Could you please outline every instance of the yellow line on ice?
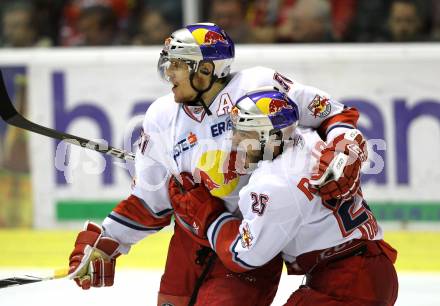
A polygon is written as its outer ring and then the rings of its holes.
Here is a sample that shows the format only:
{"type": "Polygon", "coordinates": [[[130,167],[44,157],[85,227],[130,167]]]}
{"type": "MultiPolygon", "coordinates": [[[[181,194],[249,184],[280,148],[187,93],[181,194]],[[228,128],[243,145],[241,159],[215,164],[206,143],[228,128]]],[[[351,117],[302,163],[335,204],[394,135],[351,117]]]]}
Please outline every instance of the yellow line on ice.
{"type": "MultiPolygon", "coordinates": [[[[0,230],[0,267],[34,267],[45,268],[68,267],[68,258],[73,246],[77,232],[71,231],[43,231],[21,230],[0,230]]],[[[398,271],[440,272],[440,232],[397,231],[385,232],[385,240],[400,252],[396,265],[398,271]]],[[[118,258],[118,267],[162,269],[165,264],[167,249],[172,232],[163,231],[148,237],[133,247],[129,255],[118,258]]]]}
{"type": "MultiPolygon", "coordinates": [[[[62,268],[68,266],[68,258],[72,250],[77,233],[76,231],[43,231],[21,230],[0,230],[0,267],[27,267],[50,268],[62,268]]],[[[117,267],[135,267],[159,269],[164,267],[167,251],[168,244],[171,237],[171,232],[167,231],[163,231],[150,236],[133,247],[129,255],[118,258],[117,267]]]]}

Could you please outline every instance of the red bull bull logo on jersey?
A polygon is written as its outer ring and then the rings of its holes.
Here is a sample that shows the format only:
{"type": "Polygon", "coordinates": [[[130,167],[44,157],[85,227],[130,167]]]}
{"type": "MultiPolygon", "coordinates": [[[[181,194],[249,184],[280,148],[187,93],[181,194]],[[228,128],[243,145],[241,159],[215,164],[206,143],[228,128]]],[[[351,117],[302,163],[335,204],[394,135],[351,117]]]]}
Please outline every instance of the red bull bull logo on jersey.
{"type": "Polygon", "coordinates": [[[331,111],[331,105],[328,98],[318,95],[316,95],[312,101],[308,106],[308,108],[311,112],[314,117],[318,117],[323,118],[329,115],[331,111]]]}
{"type": "Polygon", "coordinates": [[[235,152],[231,152],[229,156],[229,161],[226,162],[224,166],[225,166],[224,177],[224,184],[227,184],[232,181],[238,177],[238,174],[235,169],[236,169],[236,164],[237,152],[233,151],[235,152]]]}
{"type": "Polygon", "coordinates": [[[211,190],[216,189],[220,187],[220,184],[218,184],[204,171],[200,169],[196,169],[195,176],[197,182],[197,180],[200,182],[204,184],[207,189],[211,191],[211,190]]]}
{"type": "Polygon", "coordinates": [[[210,150],[203,153],[200,157],[196,165],[194,172],[194,178],[196,182],[204,184],[213,196],[222,198],[232,193],[235,189],[239,181],[239,176],[234,170],[229,168],[230,156],[230,151],[210,150]]]}

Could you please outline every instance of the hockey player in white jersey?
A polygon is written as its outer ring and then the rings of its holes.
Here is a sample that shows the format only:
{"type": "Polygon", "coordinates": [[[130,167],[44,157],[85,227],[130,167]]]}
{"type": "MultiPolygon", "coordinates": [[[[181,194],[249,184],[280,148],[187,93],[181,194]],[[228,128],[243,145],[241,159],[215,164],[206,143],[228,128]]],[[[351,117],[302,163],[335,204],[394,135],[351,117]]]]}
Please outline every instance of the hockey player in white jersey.
{"type": "MultiPolygon", "coordinates": [[[[238,193],[241,187],[247,184],[248,176],[240,176],[229,167],[229,148],[225,147],[227,133],[232,127],[229,115],[238,98],[250,90],[263,86],[276,87],[298,103],[299,124],[317,130],[323,139],[330,140],[356,125],[358,113],[354,108],[346,108],[319,89],[301,84],[269,68],[256,67],[230,74],[234,53],[234,45],[226,33],[216,25],[207,23],[189,25],[175,32],[166,40],[158,64],[158,69],[162,77],[172,85],[172,93],[157,99],[148,109],[143,124],[143,131],[136,157],[136,176],[129,196],[118,204],[104,221],[102,227],[88,222],[79,235],[70,258],[70,276],[83,288],[112,285],[116,258],[120,253],[128,253],[130,246],[170,224],[173,211],[169,198],[168,185],[170,175],[187,171],[199,178],[214,196],[223,199],[228,210],[233,213],[238,210],[238,193]]],[[[218,261],[208,265],[212,260],[203,245],[209,245],[206,240],[193,241],[189,234],[197,229],[177,217],[168,252],[166,265],[159,292],[158,305],[186,305],[197,297],[197,305],[269,305],[276,291],[281,271],[281,259],[277,257],[263,267],[242,275],[232,273],[218,261]],[[202,283],[203,270],[208,271],[202,283]]],[[[316,192],[336,197],[356,192],[360,167],[345,167],[336,187],[324,185],[316,186],[316,192]]],[[[283,106],[273,102],[267,111],[274,111],[283,106]]],[[[321,168],[325,170],[329,160],[324,160],[321,168]]]]}
{"type": "MultiPolygon", "coordinates": [[[[239,208],[243,219],[227,211],[220,199],[211,197],[205,187],[194,183],[190,175],[183,174],[187,192],[183,192],[171,181],[170,195],[176,214],[190,224],[195,223],[200,230],[195,236],[202,237],[207,236],[210,244],[224,264],[232,271],[245,272],[264,265],[281,252],[290,273],[307,275],[305,285],[293,293],[285,305],[393,305],[397,297],[397,277],[393,264],[398,253],[383,240],[382,230],[359,190],[352,198],[325,200],[308,189],[314,171],[316,148],[323,144],[316,131],[296,127],[299,109],[295,103],[283,93],[273,90],[259,90],[247,94],[236,103],[231,114],[234,131],[232,139],[233,147],[239,151],[235,166],[243,172],[254,170],[247,185],[239,191],[239,208]],[[276,100],[280,108],[272,111],[266,107],[276,100]]],[[[349,155],[367,154],[365,146],[356,141],[359,135],[358,130],[353,129],[346,132],[341,139],[335,139],[332,143],[351,147],[349,155]]]]}

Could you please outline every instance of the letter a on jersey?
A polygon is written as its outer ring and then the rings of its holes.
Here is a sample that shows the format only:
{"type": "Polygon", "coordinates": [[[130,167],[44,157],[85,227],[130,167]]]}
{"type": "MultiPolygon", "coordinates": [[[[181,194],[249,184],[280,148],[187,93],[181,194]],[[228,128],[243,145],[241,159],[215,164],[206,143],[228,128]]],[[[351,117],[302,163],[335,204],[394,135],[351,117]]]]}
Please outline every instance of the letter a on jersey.
{"type": "Polygon", "coordinates": [[[217,116],[221,116],[227,114],[229,114],[232,109],[233,105],[231,98],[230,98],[228,93],[223,93],[225,94],[222,94],[220,99],[219,106],[217,112],[217,116]]]}

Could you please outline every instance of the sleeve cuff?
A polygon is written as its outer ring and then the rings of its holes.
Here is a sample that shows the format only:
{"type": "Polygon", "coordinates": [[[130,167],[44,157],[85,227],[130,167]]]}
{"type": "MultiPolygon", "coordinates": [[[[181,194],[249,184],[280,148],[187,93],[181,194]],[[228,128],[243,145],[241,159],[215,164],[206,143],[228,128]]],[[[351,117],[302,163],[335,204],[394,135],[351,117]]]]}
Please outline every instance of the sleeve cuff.
{"type": "Polygon", "coordinates": [[[350,130],[354,129],[354,127],[350,125],[339,125],[329,130],[326,139],[326,143],[329,144],[333,139],[339,135],[343,134],[350,130]]]}
{"type": "Polygon", "coordinates": [[[239,219],[228,212],[223,212],[209,227],[207,233],[207,237],[209,242],[212,249],[215,250],[215,247],[218,234],[223,225],[230,220],[239,219]]]}

